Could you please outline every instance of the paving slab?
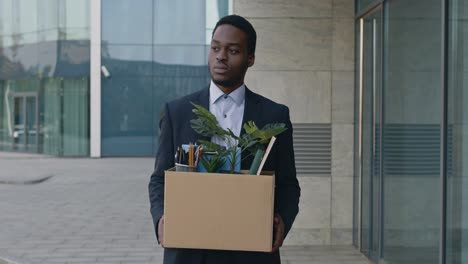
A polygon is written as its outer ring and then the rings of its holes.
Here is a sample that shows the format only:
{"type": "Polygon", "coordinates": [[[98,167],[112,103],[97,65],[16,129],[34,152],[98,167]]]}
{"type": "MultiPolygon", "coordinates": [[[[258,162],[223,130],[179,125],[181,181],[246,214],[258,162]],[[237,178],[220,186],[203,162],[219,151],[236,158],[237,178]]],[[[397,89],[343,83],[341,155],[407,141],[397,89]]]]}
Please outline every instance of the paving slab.
{"type": "MultiPolygon", "coordinates": [[[[154,162],[154,158],[60,158],[40,155],[9,153],[0,153],[0,257],[6,260],[0,260],[0,264],[14,262],[18,264],[85,263],[93,264],[114,263],[162,263],[163,250],[156,243],[150,212],[147,187],[154,162]],[[51,176],[46,180],[33,182],[47,176],[51,176]]],[[[341,263],[368,264],[368,260],[352,247],[304,247],[284,246],[282,252],[283,263],[289,264],[312,263],[336,264],[341,263]]]]}

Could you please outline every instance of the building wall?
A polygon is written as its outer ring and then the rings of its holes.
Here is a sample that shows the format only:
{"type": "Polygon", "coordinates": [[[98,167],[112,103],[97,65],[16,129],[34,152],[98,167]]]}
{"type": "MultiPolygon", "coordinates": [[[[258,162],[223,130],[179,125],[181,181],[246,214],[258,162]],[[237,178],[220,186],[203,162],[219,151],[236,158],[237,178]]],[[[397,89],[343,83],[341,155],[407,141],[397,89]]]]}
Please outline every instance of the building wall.
{"type": "Polygon", "coordinates": [[[254,26],[258,35],[255,65],[247,72],[246,83],[249,88],[275,101],[289,106],[292,123],[327,124],[331,126],[331,173],[324,175],[298,175],[302,191],[299,215],[285,243],[291,245],[352,244],[353,182],[353,104],[354,88],[354,0],[296,0],[262,1],[233,0],[233,12],[246,17],[254,26]]]}

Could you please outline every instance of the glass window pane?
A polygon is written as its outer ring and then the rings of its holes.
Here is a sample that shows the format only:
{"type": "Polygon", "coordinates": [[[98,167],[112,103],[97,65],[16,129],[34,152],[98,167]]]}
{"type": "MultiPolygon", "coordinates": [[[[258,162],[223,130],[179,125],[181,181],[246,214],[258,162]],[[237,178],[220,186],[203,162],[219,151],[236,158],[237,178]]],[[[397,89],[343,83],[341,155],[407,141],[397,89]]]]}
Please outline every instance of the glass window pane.
{"type": "Polygon", "coordinates": [[[1,81],[0,79],[0,150],[5,150],[6,146],[8,143],[7,141],[9,136],[9,132],[8,125],[10,116],[6,113],[8,112],[6,98],[7,94],[6,87],[6,81],[1,81]]]}
{"type": "Polygon", "coordinates": [[[379,259],[380,231],[381,228],[379,211],[381,207],[380,203],[381,199],[380,185],[381,181],[380,162],[380,155],[381,143],[380,136],[381,118],[380,113],[381,103],[381,61],[382,21],[381,10],[379,9],[363,18],[362,25],[363,34],[362,39],[362,68],[362,142],[362,217],[361,224],[362,228],[361,245],[361,250],[370,258],[375,261],[379,259]]]}
{"type": "Polygon", "coordinates": [[[0,0],[0,21],[1,19],[0,28],[0,46],[7,47],[12,45],[13,25],[13,3],[11,3],[15,0],[0,0]]]}
{"type": "Polygon", "coordinates": [[[38,30],[40,31],[53,30],[57,30],[58,28],[58,1],[60,0],[41,0],[39,3],[37,11],[38,15],[38,30]]]}
{"type": "Polygon", "coordinates": [[[13,24],[15,33],[20,33],[17,44],[28,44],[37,42],[38,23],[37,16],[37,0],[18,0],[13,2],[13,13],[19,15],[16,17],[14,17],[13,24]]]}
{"type": "Polygon", "coordinates": [[[227,15],[228,15],[229,9],[229,0],[206,0],[206,44],[210,44],[211,40],[212,32],[218,20],[223,17],[227,15]]]}
{"type": "Polygon", "coordinates": [[[41,42],[37,44],[38,48],[37,47],[38,57],[38,71],[41,76],[47,77],[54,76],[56,69],[58,57],[57,51],[59,42],[55,41],[47,41],[45,42],[41,42]]]}
{"type": "MultiPolygon", "coordinates": [[[[152,12],[153,8],[153,1],[149,0],[141,0],[137,1],[131,0],[102,0],[102,42],[112,44],[152,44],[152,32],[153,16],[152,12]]],[[[165,25],[169,28],[171,28],[171,24],[169,21],[165,21],[165,25]]]]}
{"type": "Polygon", "coordinates": [[[65,24],[66,40],[75,40],[88,39],[91,37],[89,36],[90,32],[89,30],[90,24],[90,5],[89,0],[82,0],[78,1],[74,0],[65,0],[67,1],[60,0],[65,6],[65,24]]]}
{"type": "Polygon", "coordinates": [[[154,44],[204,44],[205,38],[205,0],[193,0],[189,1],[181,0],[163,0],[159,1],[155,1],[154,8],[154,44]]]}
{"type": "Polygon", "coordinates": [[[25,136],[26,140],[27,148],[28,151],[37,152],[37,137],[38,133],[37,126],[37,109],[36,104],[37,100],[37,96],[27,96],[26,98],[25,96],[26,109],[26,113],[25,111],[26,117],[25,136]]]}
{"type": "Polygon", "coordinates": [[[30,78],[37,75],[38,56],[37,51],[37,43],[31,43],[27,44],[11,47],[10,50],[4,52],[11,54],[11,60],[12,64],[17,64],[13,71],[7,71],[7,73],[11,74],[17,78],[23,79],[30,78]]]}
{"type": "Polygon", "coordinates": [[[63,148],[63,156],[85,156],[89,155],[89,87],[87,78],[79,78],[75,79],[64,79],[63,82],[63,148]]]}
{"type": "Polygon", "coordinates": [[[89,76],[89,72],[90,68],[89,66],[90,60],[90,45],[89,40],[77,40],[73,41],[58,41],[59,49],[57,65],[55,68],[54,76],[71,77],[76,77],[89,76]]]}
{"type": "Polygon", "coordinates": [[[379,1],[375,0],[358,0],[356,1],[357,3],[357,10],[356,8],[357,12],[358,12],[362,10],[367,8],[373,4],[374,4],[379,1]]]}
{"type": "MultiPolygon", "coordinates": [[[[359,185],[360,171],[360,155],[359,151],[360,139],[359,129],[360,119],[360,102],[359,79],[359,71],[357,70],[355,72],[354,99],[355,97],[354,106],[354,145],[355,146],[353,156],[354,160],[353,199],[353,245],[359,249],[359,236],[358,231],[360,230],[359,223],[360,208],[359,201],[360,189],[359,185]]],[[[355,37],[355,44],[356,58],[360,58],[360,44],[359,37],[355,37]]],[[[360,24],[357,20],[355,27],[356,36],[360,36],[361,33],[360,28],[360,24]]],[[[359,60],[356,60],[356,64],[355,68],[359,69],[359,60]]]]}
{"type": "Polygon", "coordinates": [[[108,70],[111,76],[139,76],[152,75],[152,45],[102,45],[102,63],[108,70]]]}
{"type": "Polygon", "coordinates": [[[41,135],[43,139],[41,148],[44,154],[55,155],[61,155],[62,151],[62,143],[61,122],[62,118],[61,105],[61,80],[57,78],[46,78],[43,82],[43,92],[39,103],[40,105],[40,116],[42,117],[40,125],[41,135]]]}
{"type": "Polygon", "coordinates": [[[196,66],[207,65],[206,45],[188,45],[180,46],[182,45],[175,46],[159,45],[155,45],[154,48],[154,62],[158,64],[175,65],[191,65],[196,66]]]}
{"type": "Polygon", "coordinates": [[[385,31],[386,40],[384,52],[384,133],[383,141],[384,181],[384,220],[383,255],[387,263],[416,263],[433,264],[438,263],[441,206],[440,197],[440,162],[441,82],[440,78],[441,66],[441,16],[439,0],[393,0],[386,2],[385,31]]]}
{"type": "Polygon", "coordinates": [[[109,71],[112,77],[108,79],[102,79],[103,95],[102,103],[103,113],[103,155],[152,155],[157,139],[157,127],[161,105],[168,100],[205,88],[209,82],[207,63],[207,37],[211,38],[211,29],[218,18],[227,14],[229,0],[196,0],[192,1],[172,0],[142,0],[138,1],[124,0],[102,0],[102,63],[109,71]],[[142,109],[135,112],[124,106],[134,101],[141,101],[140,107],[151,110],[141,117],[142,109]],[[207,15],[208,6],[214,10],[207,15]],[[120,112],[120,117],[115,115],[120,112]]]}
{"type": "Polygon", "coordinates": [[[448,161],[446,174],[448,178],[447,187],[447,253],[446,264],[459,264],[468,262],[468,159],[468,106],[467,108],[468,97],[468,0],[449,0],[449,35],[448,90],[448,129],[447,133],[448,161]]]}
{"type": "Polygon", "coordinates": [[[373,73],[374,69],[373,60],[373,15],[364,19],[363,26],[363,50],[362,59],[363,63],[362,68],[363,81],[362,94],[362,164],[361,170],[362,184],[362,200],[361,204],[362,208],[361,229],[361,250],[369,257],[372,244],[371,242],[372,212],[372,158],[374,153],[373,148],[373,99],[374,94],[373,83],[373,73]]]}
{"type": "Polygon", "coordinates": [[[102,114],[102,153],[106,156],[133,156],[144,155],[148,156],[153,154],[153,135],[155,135],[153,129],[153,105],[152,101],[153,95],[153,80],[151,77],[127,78],[113,77],[102,81],[102,108],[106,110],[102,114]]]}

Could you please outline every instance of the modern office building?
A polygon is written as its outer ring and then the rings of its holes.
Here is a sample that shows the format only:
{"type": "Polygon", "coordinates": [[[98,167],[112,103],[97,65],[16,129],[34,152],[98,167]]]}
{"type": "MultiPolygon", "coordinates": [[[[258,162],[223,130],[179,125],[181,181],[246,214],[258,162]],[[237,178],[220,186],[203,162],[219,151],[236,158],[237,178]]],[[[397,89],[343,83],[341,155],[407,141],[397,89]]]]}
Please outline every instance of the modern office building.
{"type": "Polygon", "coordinates": [[[354,245],[375,263],[448,263],[453,264],[468,263],[468,206],[464,201],[468,192],[467,178],[468,150],[467,109],[468,79],[468,0],[281,0],[275,1],[221,0],[0,0],[0,151],[29,152],[58,156],[89,157],[152,156],[157,146],[158,122],[162,103],[208,86],[207,53],[213,27],[220,17],[233,13],[245,16],[252,22],[258,33],[256,62],[247,74],[246,83],[249,88],[290,107],[295,139],[296,163],[302,191],[300,213],[286,241],[287,245],[354,245]]]}
{"type": "Polygon", "coordinates": [[[38,1],[1,1],[1,74],[0,141],[2,150],[33,152],[62,156],[151,156],[157,144],[157,122],[161,105],[165,101],[197,90],[207,85],[208,79],[206,52],[212,28],[218,19],[227,14],[229,6],[227,1],[157,1],[149,0],[127,1],[106,1],[72,0],[38,1]],[[101,77],[98,71],[92,71],[94,66],[107,74],[101,77]]]}

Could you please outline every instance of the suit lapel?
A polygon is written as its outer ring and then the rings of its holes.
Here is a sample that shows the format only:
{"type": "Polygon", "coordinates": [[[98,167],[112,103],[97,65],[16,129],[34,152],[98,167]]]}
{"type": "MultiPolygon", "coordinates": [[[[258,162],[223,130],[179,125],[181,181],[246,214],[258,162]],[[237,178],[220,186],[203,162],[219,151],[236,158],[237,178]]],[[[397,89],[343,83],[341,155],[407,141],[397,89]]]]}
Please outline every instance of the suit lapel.
{"type": "Polygon", "coordinates": [[[195,103],[200,105],[209,110],[209,88],[207,88],[200,91],[200,92],[195,103]]]}
{"type": "MultiPolygon", "coordinates": [[[[246,122],[251,121],[253,121],[258,124],[259,118],[261,115],[259,105],[258,103],[259,101],[258,95],[254,93],[251,91],[246,87],[245,98],[245,104],[242,125],[243,126],[246,122]]],[[[245,132],[244,128],[242,126],[241,130],[240,136],[242,136],[245,132]]]]}
{"type": "MultiPolygon", "coordinates": [[[[246,87],[245,100],[245,105],[243,118],[242,125],[243,126],[246,122],[250,121],[254,121],[258,126],[261,116],[261,111],[259,102],[260,100],[259,96],[251,91],[246,87]]],[[[251,163],[252,163],[253,158],[251,155],[250,157],[243,160],[242,160],[241,164],[241,168],[244,169],[249,169],[251,163]]],[[[245,132],[244,128],[242,126],[241,130],[240,136],[241,136],[246,133],[245,132]]],[[[245,152],[241,154],[243,155],[248,155],[248,151],[245,152]]]]}
{"type": "MultiPolygon", "coordinates": [[[[209,110],[209,88],[205,89],[204,89],[201,91],[193,102],[194,103],[200,105],[208,110],[209,110]]],[[[210,137],[202,136],[198,134],[192,129],[191,130],[193,134],[194,141],[196,141],[200,139],[203,140],[210,141],[211,139],[210,137]]],[[[195,114],[192,112],[191,116],[194,116],[190,119],[195,119],[197,118],[195,114]]],[[[191,104],[190,106],[192,110],[194,108],[191,104]]]]}

